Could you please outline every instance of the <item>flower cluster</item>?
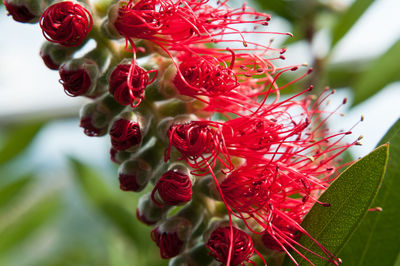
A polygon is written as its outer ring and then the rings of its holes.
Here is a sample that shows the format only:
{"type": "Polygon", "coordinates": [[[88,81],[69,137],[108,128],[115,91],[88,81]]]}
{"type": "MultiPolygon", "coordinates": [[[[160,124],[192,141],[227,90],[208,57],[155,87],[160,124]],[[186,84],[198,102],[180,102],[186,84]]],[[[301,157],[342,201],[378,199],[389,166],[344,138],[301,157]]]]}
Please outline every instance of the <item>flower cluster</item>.
{"type": "Polygon", "coordinates": [[[90,7],[78,2],[64,1],[31,10],[32,1],[3,0],[7,9],[16,21],[31,22],[38,21],[47,41],[42,47],[40,54],[47,67],[59,71],[61,83],[67,95],[88,97],[93,100],[82,108],[80,125],[87,136],[102,136],[109,134],[111,141],[110,157],[112,161],[120,165],[118,176],[121,190],[138,192],[153,183],[153,190],[141,197],[136,212],[138,219],[149,226],[154,226],[151,237],[160,249],[161,258],[171,259],[171,265],[206,265],[212,258],[224,265],[255,264],[254,259],[258,255],[263,262],[271,251],[287,253],[297,265],[294,252],[311,264],[316,256],[336,265],[341,261],[301,227],[301,222],[315,203],[329,207],[329,203],[317,201],[320,195],[334,179],[340,154],[358,142],[344,143],[342,138],[352,132],[330,133],[325,126],[326,120],[337,111],[324,111],[330,91],[326,90],[317,98],[310,95],[312,86],[289,98],[281,99],[280,92],[312,72],[308,68],[290,82],[278,85],[277,81],[282,74],[301,70],[301,66],[275,66],[274,61],[284,59],[285,49],[278,49],[252,40],[270,35],[285,34],[265,31],[271,16],[256,11],[245,4],[238,8],[229,7],[227,0],[212,3],[207,0],[119,0],[106,10],[96,2],[90,7]],[[325,255],[320,255],[301,246],[298,241],[301,236],[310,237],[325,255]],[[73,56],[90,38],[96,42],[96,48],[79,58],[73,56]],[[243,25],[251,30],[243,30],[243,25]]]}

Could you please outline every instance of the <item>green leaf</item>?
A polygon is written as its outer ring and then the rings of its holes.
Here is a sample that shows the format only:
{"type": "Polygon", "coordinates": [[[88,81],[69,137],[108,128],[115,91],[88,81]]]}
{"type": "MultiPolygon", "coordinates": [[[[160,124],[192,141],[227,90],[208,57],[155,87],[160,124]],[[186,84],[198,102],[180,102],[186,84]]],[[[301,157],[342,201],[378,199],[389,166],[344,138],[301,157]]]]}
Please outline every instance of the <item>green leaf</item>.
{"type": "MultiPolygon", "coordinates": [[[[388,151],[388,145],[383,145],[346,169],[320,198],[320,202],[331,203],[330,207],[324,207],[316,203],[301,225],[304,229],[329,251],[336,255],[340,252],[344,245],[367,212],[369,207],[375,196],[382,182],[387,161],[388,151]]],[[[309,238],[304,235],[300,239],[299,243],[311,250],[323,256],[323,254],[319,247],[309,238]]],[[[307,252],[306,257],[312,261],[316,265],[325,265],[327,262],[307,252]]],[[[296,260],[302,265],[307,263],[295,253],[296,260]]],[[[289,261],[287,257],[285,261],[289,261]]]]}
{"type": "Polygon", "coordinates": [[[20,196],[20,192],[21,192],[30,184],[33,179],[33,175],[27,175],[23,177],[0,188],[0,209],[2,209],[8,205],[13,202],[13,200],[19,196],[20,196]]]}
{"type": "Polygon", "coordinates": [[[365,72],[360,75],[353,85],[354,99],[353,105],[357,105],[382,89],[387,85],[391,83],[400,79],[400,65],[399,61],[400,55],[400,40],[398,40],[387,52],[377,58],[365,72]]]}
{"type": "MultiPolygon", "coordinates": [[[[43,226],[53,218],[60,208],[60,201],[59,194],[52,194],[45,197],[36,203],[25,212],[21,215],[17,217],[14,221],[0,228],[0,254],[4,253],[22,243],[26,239],[32,235],[38,229],[43,226]]],[[[3,216],[1,219],[6,219],[8,218],[3,216]]]]}
{"type": "Polygon", "coordinates": [[[73,170],[74,170],[74,175],[75,179],[79,185],[84,191],[87,197],[92,201],[96,203],[102,201],[107,198],[111,198],[112,196],[111,191],[100,177],[99,173],[95,171],[91,168],[83,164],[77,160],[73,158],[69,158],[69,161],[73,170]]]}
{"type": "Polygon", "coordinates": [[[36,135],[42,127],[44,123],[40,122],[41,123],[34,123],[21,125],[16,127],[12,129],[8,132],[5,140],[3,141],[4,145],[0,149],[0,165],[12,159],[18,155],[30,144],[32,140],[36,135]]]}
{"type": "Polygon", "coordinates": [[[375,0],[356,0],[339,18],[337,22],[334,26],[332,30],[332,48],[341,40],[357,21],[368,8],[375,0]]]}
{"type": "MultiPolygon", "coordinates": [[[[83,190],[87,198],[100,213],[125,236],[135,244],[141,243],[143,240],[146,241],[148,236],[144,239],[141,233],[143,229],[133,214],[123,207],[123,202],[120,202],[111,192],[98,173],[89,167],[74,159],[70,158],[70,162],[75,172],[75,178],[80,186],[83,190]]],[[[137,245],[139,249],[143,247],[143,245],[137,245]]],[[[137,199],[134,198],[132,200],[134,204],[137,199]]]]}
{"type": "Polygon", "coordinates": [[[346,245],[340,255],[343,260],[345,265],[386,265],[391,266],[396,264],[396,260],[400,254],[400,247],[399,243],[400,235],[400,225],[399,227],[400,215],[398,205],[400,201],[400,168],[398,164],[400,161],[400,120],[398,120],[380,142],[381,143],[390,142],[388,164],[382,186],[371,207],[380,207],[384,210],[381,212],[369,212],[355,233],[346,245]]]}

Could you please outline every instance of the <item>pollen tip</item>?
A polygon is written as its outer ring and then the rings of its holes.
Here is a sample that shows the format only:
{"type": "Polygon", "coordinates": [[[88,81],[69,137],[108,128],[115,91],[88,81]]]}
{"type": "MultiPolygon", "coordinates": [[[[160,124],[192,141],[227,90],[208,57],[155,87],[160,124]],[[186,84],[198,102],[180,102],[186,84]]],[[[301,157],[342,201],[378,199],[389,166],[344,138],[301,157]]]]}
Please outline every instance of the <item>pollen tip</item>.
{"type": "Polygon", "coordinates": [[[364,121],[364,115],[362,115],[360,120],[361,122],[364,121]]]}
{"type": "Polygon", "coordinates": [[[345,98],[343,100],[343,104],[346,104],[348,100],[349,99],[345,98]]]}
{"type": "Polygon", "coordinates": [[[309,68],[307,72],[307,75],[311,73],[313,70],[313,68],[309,68]]]}

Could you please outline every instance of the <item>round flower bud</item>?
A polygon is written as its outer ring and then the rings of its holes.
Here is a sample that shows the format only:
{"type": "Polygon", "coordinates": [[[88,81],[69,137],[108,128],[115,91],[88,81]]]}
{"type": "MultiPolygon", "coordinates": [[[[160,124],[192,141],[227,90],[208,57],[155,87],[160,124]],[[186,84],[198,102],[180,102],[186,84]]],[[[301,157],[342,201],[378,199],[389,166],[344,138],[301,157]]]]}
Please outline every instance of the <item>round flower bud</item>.
{"type": "Polygon", "coordinates": [[[89,33],[92,27],[93,21],[89,11],[79,4],[68,1],[63,1],[50,6],[45,10],[40,19],[40,26],[46,39],[51,42],[58,43],[64,46],[72,47],[81,45],[89,33]]]}
{"type": "Polygon", "coordinates": [[[138,192],[144,189],[148,182],[152,172],[152,168],[148,163],[143,160],[139,159],[130,159],[122,163],[119,168],[118,173],[120,185],[120,189],[124,191],[131,191],[138,192]]]}
{"type": "Polygon", "coordinates": [[[74,59],[62,65],[59,70],[60,78],[60,82],[63,86],[66,94],[72,97],[88,95],[93,91],[96,86],[97,80],[100,72],[97,63],[89,59],[84,58],[82,59],[74,59]]]}
{"type": "Polygon", "coordinates": [[[114,97],[117,102],[125,106],[130,104],[133,108],[135,102],[140,103],[144,98],[144,91],[149,82],[149,80],[147,72],[139,66],[135,65],[131,74],[130,72],[131,64],[121,63],[114,69],[110,77],[109,84],[109,91],[114,97]],[[128,79],[131,78],[131,82],[132,83],[128,84],[128,79]],[[131,75],[131,77],[128,76],[131,75]]]}
{"type": "Polygon", "coordinates": [[[140,145],[142,141],[143,136],[147,133],[148,126],[145,124],[148,124],[144,117],[138,114],[131,112],[125,112],[116,120],[114,122],[110,130],[111,143],[114,149],[119,150],[124,150],[133,151],[137,149],[140,145]]]}
{"type": "Polygon", "coordinates": [[[172,167],[169,171],[164,173],[155,185],[152,194],[152,198],[155,203],[161,206],[164,204],[171,206],[184,204],[190,201],[192,197],[192,183],[189,170],[185,167],[181,165],[172,167]]]}
{"type": "Polygon", "coordinates": [[[107,117],[106,115],[102,113],[97,111],[97,104],[95,103],[88,103],[81,108],[80,115],[80,127],[84,128],[84,133],[88,136],[102,136],[106,134],[108,128],[107,117]]]}
{"type": "Polygon", "coordinates": [[[111,120],[113,119],[115,115],[119,113],[123,107],[114,101],[113,97],[109,95],[105,95],[105,96],[95,100],[95,101],[87,104],[82,107],[80,111],[80,116],[81,120],[80,125],[84,130],[84,133],[89,136],[102,136],[106,134],[111,120]]]}
{"type": "Polygon", "coordinates": [[[70,58],[71,54],[73,53],[73,49],[69,49],[60,45],[45,41],[47,42],[44,42],[40,49],[40,55],[43,61],[48,68],[54,70],[58,70],[61,64],[65,61],[70,58]]]}
{"type": "MultiPolygon", "coordinates": [[[[213,257],[218,261],[222,263],[226,263],[229,255],[229,248],[231,241],[232,241],[230,237],[231,233],[231,226],[217,227],[211,234],[205,246],[210,250],[209,255],[213,257]]],[[[232,226],[233,234],[233,249],[231,255],[231,260],[230,265],[243,265],[244,262],[250,262],[250,259],[254,252],[253,242],[250,236],[245,232],[232,226]]]]}
{"type": "Polygon", "coordinates": [[[15,21],[21,22],[24,23],[36,23],[39,19],[42,12],[41,3],[41,1],[34,1],[14,0],[4,0],[3,2],[8,12],[8,15],[11,15],[15,21]]]}
{"type": "Polygon", "coordinates": [[[154,203],[151,198],[150,193],[147,193],[139,198],[138,206],[136,210],[136,215],[139,221],[140,221],[145,224],[150,225],[154,225],[164,217],[169,208],[168,206],[162,207],[159,206],[155,204],[154,203]]]}
{"type": "Polygon", "coordinates": [[[191,223],[187,219],[180,217],[172,217],[162,223],[155,228],[151,233],[151,238],[157,245],[160,249],[160,254],[162,258],[167,259],[174,257],[181,253],[184,244],[187,240],[191,233],[192,229],[191,223]]]}

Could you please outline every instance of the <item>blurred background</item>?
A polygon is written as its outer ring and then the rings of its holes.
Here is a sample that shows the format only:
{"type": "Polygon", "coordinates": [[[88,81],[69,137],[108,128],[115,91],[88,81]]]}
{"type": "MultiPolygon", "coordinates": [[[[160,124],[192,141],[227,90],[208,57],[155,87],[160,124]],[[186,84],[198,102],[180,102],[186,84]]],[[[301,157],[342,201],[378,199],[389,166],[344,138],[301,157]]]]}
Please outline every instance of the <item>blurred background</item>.
{"type": "MultiPolygon", "coordinates": [[[[78,113],[85,100],[66,96],[58,79],[58,73],[47,69],[39,56],[39,49],[44,38],[38,25],[22,24],[13,21],[1,4],[0,9],[0,244],[0,265],[167,265],[166,261],[160,261],[158,249],[150,239],[150,229],[136,221],[135,212],[138,196],[133,194],[119,191],[116,166],[109,161],[109,141],[108,137],[88,138],[79,127],[78,113]]],[[[300,90],[311,84],[315,85],[317,92],[328,86],[338,91],[330,98],[332,107],[339,105],[346,96],[349,104],[340,109],[344,116],[336,115],[329,119],[329,125],[334,131],[350,129],[364,114],[365,120],[353,129],[354,136],[363,135],[362,146],[355,146],[349,155],[355,158],[366,155],[400,116],[400,22],[399,18],[400,0],[259,0],[248,4],[272,14],[272,19],[269,27],[270,31],[293,32],[294,38],[276,38],[273,47],[288,47],[285,64],[297,64],[306,62],[315,69],[313,74],[295,87],[300,90]]],[[[232,1],[232,5],[241,5],[240,1],[232,1]]],[[[294,88],[290,88],[287,93],[293,92],[294,88]]]]}

